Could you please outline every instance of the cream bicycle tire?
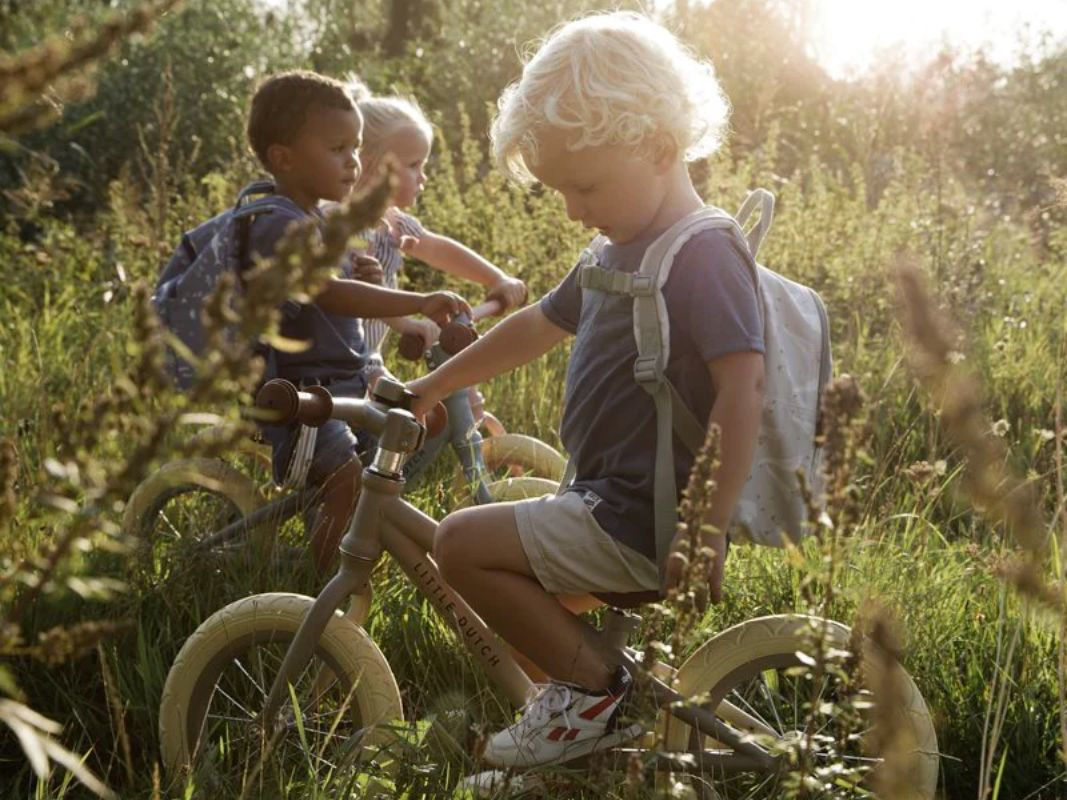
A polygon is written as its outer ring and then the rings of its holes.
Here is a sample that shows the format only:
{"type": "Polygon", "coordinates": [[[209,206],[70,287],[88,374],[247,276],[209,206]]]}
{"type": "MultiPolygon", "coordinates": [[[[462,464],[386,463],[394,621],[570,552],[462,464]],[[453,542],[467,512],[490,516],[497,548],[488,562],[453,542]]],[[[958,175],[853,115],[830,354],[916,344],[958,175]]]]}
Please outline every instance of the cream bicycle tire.
{"type": "MultiPolygon", "coordinates": [[[[194,546],[202,538],[261,507],[266,501],[251,479],[224,460],[215,458],[191,458],[167,463],[147,478],[135,489],[125,507],[122,522],[123,530],[137,546],[136,557],[153,580],[166,576],[176,563],[174,549],[194,546]]],[[[251,541],[257,550],[268,545],[273,532],[265,523],[250,533],[251,541]]]]}
{"type": "MultiPolygon", "coordinates": [[[[314,601],[310,597],[289,593],[269,593],[243,598],[224,607],[203,622],[186,641],[170,669],[162,693],[159,721],[160,752],[169,775],[176,779],[192,770],[203,749],[202,737],[206,726],[209,747],[212,743],[211,715],[213,700],[224,705],[230,699],[225,690],[216,691],[224,670],[245,651],[264,643],[276,644],[279,652],[284,652],[314,601]]],[[[326,696],[321,676],[342,676],[344,698],[336,720],[330,723],[330,734],[334,734],[341,717],[361,736],[357,746],[362,753],[372,755],[395,741],[392,725],[403,719],[402,703],[397,683],[383,654],[366,632],[337,611],[331,618],[316,647],[315,655],[328,669],[310,682],[318,698],[326,696]]],[[[263,673],[265,686],[257,686],[253,695],[261,701],[274,675],[263,673]]],[[[220,715],[221,724],[237,728],[243,723],[220,715]]],[[[306,717],[300,736],[310,735],[312,717],[306,717]]],[[[238,665],[247,676],[250,667],[238,665]]],[[[225,741],[229,746],[232,738],[226,735],[225,741]]],[[[259,709],[247,709],[253,716],[259,709]]]]}
{"type": "Polygon", "coordinates": [[[125,507],[122,524],[123,529],[129,536],[141,537],[147,516],[156,510],[161,498],[176,489],[200,487],[227,499],[244,515],[249,514],[264,503],[263,497],[251,479],[223,460],[215,458],[192,458],[166,463],[150,475],[136,487],[125,507]]]}
{"type": "MultiPolygon", "coordinates": [[[[709,703],[716,702],[719,696],[741,680],[746,672],[755,674],[802,663],[796,653],[807,649],[812,624],[826,624],[827,646],[847,650],[850,642],[850,629],[843,624],[800,615],[776,615],[745,621],[726,630],[712,638],[691,655],[676,673],[674,687],[679,693],[688,698],[707,694],[709,703]]],[[[932,800],[936,794],[939,766],[937,738],[929,710],[913,679],[898,665],[894,665],[899,678],[898,705],[893,708],[893,721],[907,746],[894,754],[893,771],[896,779],[903,777],[907,797],[917,800],[932,800]]],[[[659,727],[668,752],[683,752],[689,749],[693,732],[688,725],[661,713],[659,727]]],[[[864,644],[863,663],[867,675],[879,654],[875,645],[867,640],[864,644]]],[[[751,731],[756,730],[735,719],[729,721],[737,727],[751,731]]],[[[729,720],[728,713],[720,706],[720,715],[729,720]]]]}
{"type": "MultiPolygon", "coordinates": [[[[566,461],[560,453],[549,445],[533,437],[521,434],[507,433],[497,436],[483,437],[481,446],[483,461],[489,474],[505,467],[515,467],[522,471],[522,475],[514,475],[510,477],[538,477],[558,481],[562,480],[566,465],[566,461]]],[[[455,472],[453,481],[455,490],[460,493],[467,491],[469,487],[461,468],[457,467],[455,472]]]]}
{"type": "MultiPolygon", "coordinates": [[[[557,482],[543,478],[522,477],[505,479],[487,484],[486,488],[490,494],[491,502],[511,502],[556,493],[559,487],[557,482]]],[[[474,499],[467,492],[455,507],[456,510],[474,505],[474,499]]]]}

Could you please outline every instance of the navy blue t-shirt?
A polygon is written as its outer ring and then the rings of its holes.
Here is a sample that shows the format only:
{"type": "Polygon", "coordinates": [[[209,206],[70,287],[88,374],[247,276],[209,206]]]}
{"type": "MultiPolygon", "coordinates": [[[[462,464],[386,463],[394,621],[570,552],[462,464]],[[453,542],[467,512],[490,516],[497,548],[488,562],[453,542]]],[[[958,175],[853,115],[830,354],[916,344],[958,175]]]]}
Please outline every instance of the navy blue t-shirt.
{"type": "MultiPolygon", "coordinates": [[[[367,362],[363,326],[359,318],[326,313],[314,303],[302,304],[290,299],[281,306],[282,318],[278,332],[288,339],[310,341],[310,347],[300,352],[290,353],[274,349],[276,377],[285,378],[295,383],[320,381],[327,382],[349,378],[363,370],[367,362]]],[[[281,211],[255,216],[249,234],[249,250],[262,257],[272,257],[279,241],[296,218],[281,211]]],[[[346,257],[339,266],[340,277],[351,278],[351,263],[346,257]]],[[[315,211],[312,216],[321,222],[321,214],[315,211]]]]}
{"type": "MultiPolygon", "coordinates": [[[[655,407],[651,396],[634,380],[633,367],[637,355],[631,298],[579,287],[577,266],[539,302],[541,310],[552,323],[576,335],[569,361],[560,436],[577,469],[571,491],[579,491],[602,529],[619,542],[655,561],[654,470],[656,439],[655,407]]],[[[666,374],[700,422],[706,424],[715,398],[707,363],[718,357],[737,352],[764,352],[761,315],[750,253],[733,235],[722,230],[708,230],[692,238],[678,252],[663,291],[670,322],[670,356],[666,374]]],[[[636,273],[647,247],[664,231],[650,232],[621,245],[608,244],[601,253],[600,267],[636,273]]],[[[673,449],[678,492],[685,488],[694,457],[676,436],[673,449]]]]}

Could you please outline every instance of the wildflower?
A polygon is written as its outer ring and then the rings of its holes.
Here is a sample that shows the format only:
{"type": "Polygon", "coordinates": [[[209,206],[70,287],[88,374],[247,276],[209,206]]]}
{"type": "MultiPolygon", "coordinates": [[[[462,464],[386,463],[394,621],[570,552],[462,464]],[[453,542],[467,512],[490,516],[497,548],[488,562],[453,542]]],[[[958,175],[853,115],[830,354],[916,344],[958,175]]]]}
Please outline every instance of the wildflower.
{"type": "Polygon", "coordinates": [[[1006,436],[1010,429],[1010,424],[1006,419],[1002,418],[993,423],[991,430],[994,435],[1000,438],[1006,436]]]}
{"type": "Polygon", "coordinates": [[[925,460],[920,460],[912,464],[904,470],[904,475],[917,484],[924,484],[936,477],[945,475],[947,471],[947,463],[943,460],[937,460],[932,464],[925,460]]]}
{"type": "Polygon", "coordinates": [[[927,460],[920,460],[905,468],[904,475],[917,484],[924,484],[933,478],[934,474],[933,466],[927,460]]]}

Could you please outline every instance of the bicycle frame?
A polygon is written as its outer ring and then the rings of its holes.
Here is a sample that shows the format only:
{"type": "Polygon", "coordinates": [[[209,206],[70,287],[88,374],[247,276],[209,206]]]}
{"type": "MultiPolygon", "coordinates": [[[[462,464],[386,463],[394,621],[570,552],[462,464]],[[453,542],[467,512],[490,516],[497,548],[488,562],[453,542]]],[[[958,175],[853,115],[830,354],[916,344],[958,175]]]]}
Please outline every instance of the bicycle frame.
{"type": "MultiPolygon", "coordinates": [[[[384,412],[372,402],[339,398],[332,401],[331,415],[381,433],[380,447],[372,465],[364,469],[362,490],[347,532],[340,545],[340,569],[318,595],[290,645],[268,695],[260,718],[265,730],[271,729],[288,687],[311,659],[315,645],[333,614],[349,595],[358,594],[365,586],[383,550],[391,555],[438,615],[445,620],[488,675],[516,706],[524,704],[533,684],[500,641],[456,591],[445,583],[430,555],[437,522],[399,497],[405,485],[400,466],[406,453],[418,447],[422,429],[409,412],[394,407],[384,412]]],[[[731,747],[732,751],[705,750],[694,753],[693,766],[701,769],[778,771],[780,760],[730,724],[730,720],[758,731],[760,722],[725,701],[713,712],[694,705],[651,674],[651,691],[658,706],[667,708],[670,714],[704,734],[731,747]]],[[[626,634],[636,625],[633,616],[614,612],[602,632],[586,624],[587,641],[610,663],[623,663],[636,675],[639,666],[624,648],[626,634]]]]}

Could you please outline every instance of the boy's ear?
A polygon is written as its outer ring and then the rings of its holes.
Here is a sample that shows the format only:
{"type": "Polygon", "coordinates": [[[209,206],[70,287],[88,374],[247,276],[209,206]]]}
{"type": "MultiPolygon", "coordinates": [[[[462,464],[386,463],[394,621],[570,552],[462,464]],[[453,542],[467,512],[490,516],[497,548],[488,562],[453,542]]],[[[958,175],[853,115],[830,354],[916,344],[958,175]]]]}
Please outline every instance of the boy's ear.
{"type": "Polygon", "coordinates": [[[287,146],[279,143],[275,143],[268,146],[267,153],[267,160],[272,172],[286,172],[290,169],[292,162],[292,154],[291,149],[287,146]]]}
{"type": "Polygon", "coordinates": [[[664,172],[673,167],[679,156],[677,144],[673,136],[663,131],[659,131],[651,135],[648,143],[650,159],[658,172],[664,172]]]}

